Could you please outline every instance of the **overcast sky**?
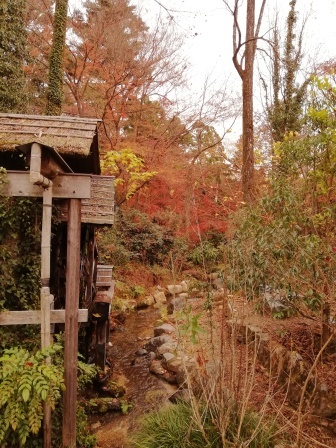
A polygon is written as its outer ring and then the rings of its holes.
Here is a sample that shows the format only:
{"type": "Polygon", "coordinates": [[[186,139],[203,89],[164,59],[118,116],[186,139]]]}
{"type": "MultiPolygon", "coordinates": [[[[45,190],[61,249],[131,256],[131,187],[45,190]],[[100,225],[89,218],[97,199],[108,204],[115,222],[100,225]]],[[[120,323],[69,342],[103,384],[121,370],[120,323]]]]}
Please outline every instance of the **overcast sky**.
{"type": "MultiPolygon", "coordinates": [[[[167,15],[165,9],[159,6],[159,2],[170,11],[174,18],[176,29],[185,35],[185,50],[186,57],[190,62],[190,90],[201,91],[206,77],[210,76],[212,81],[216,81],[220,84],[226,81],[235,89],[240,90],[240,80],[233,67],[232,60],[232,18],[226,9],[222,0],[131,0],[141,11],[142,18],[149,23],[159,14],[163,16],[167,15]]],[[[336,56],[336,0],[297,0],[297,8],[300,20],[308,15],[305,37],[305,47],[307,58],[319,62],[336,56]]],[[[263,24],[263,32],[267,31],[276,11],[279,10],[285,21],[289,8],[289,0],[267,0],[263,24]]],[[[260,107],[260,95],[256,86],[255,105],[260,107]]],[[[79,5],[82,0],[70,0],[70,6],[79,5]]],[[[257,0],[257,10],[261,0],[257,0]]],[[[242,9],[242,19],[244,14],[242,9]]],[[[241,131],[237,129],[237,134],[241,131]]]]}
{"type": "MultiPolygon", "coordinates": [[[[201,91],[206,77],[210,75],[212,80],[221,83],[227,80],[234,89],[240,90],[240,80],[233,67],[232,60],[232,18],[221,0],[130,0],[141,9],[143,18],[148,21],[157,14],[167,14],[164,8],[160,7],[158,2],[168,9],[173,16],[177,29],[186,34],[186,43],[185,48],[186,56],[190,61],[191,90],[201,91]]],[[[308,16],[305,37],[305,49],[307,57],[305,63],[319,62],[336,56],[336,0],[297,0],[297,8],[300,20],[308,16]]],[[[284,24],[289,10],[289,0],[267,0],[267,6],[264,14],[263,27],[264,33],[268,30],[276,11],[280,11],[284,24]]],[[[260,94],[256,85],[255,107],[261,107],[260,94]]],[[[240,133],[239,123],[230,139],[237,139],[240,133]]],[[[257,0],[257,10],[261,1],[257,0]]],[[[242,9],[242,19],[244,14],[242,9]]]]}

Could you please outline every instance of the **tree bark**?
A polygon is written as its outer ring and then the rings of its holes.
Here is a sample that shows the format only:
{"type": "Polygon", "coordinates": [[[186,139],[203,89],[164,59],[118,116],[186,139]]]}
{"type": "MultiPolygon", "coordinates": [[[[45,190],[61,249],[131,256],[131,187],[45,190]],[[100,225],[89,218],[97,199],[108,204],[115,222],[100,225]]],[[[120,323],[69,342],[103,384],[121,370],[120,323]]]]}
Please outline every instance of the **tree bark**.
{"type": "Polygon", "coordinates": [[[242,40],[242,34],[238,20],[239,0],[234,0],[234,6],[231,8],[228,0],[223,0],[233,17],[233,56],[232,60],[237,71],[242,80],[243,116],[242,124],[243,132],[243,159],[241,176],[242,182],[242,186],[243,200],[247,203],[253,202],[256,193],[255,189],[254,170],[254,137],[253,114],[253,84],[254,62],[256,51],[256,45],[260,30],[266,0],[262,0],[257,23],[255,21],[255,0],[246,0],[246,33],[244,43],[242,40]],[[241,51],[243,51],[240,61],[238,58],[241,51]]]}
{"type": "Polygon", "coordinates": [[[254,141],[253,110],[253,86],[254,64],[254,59],[256,46],[255,35],[255,0],[248,0],[247,4],[246,27],[245,64],[242,81],[243,85],[243,153],[242,176],[242,184],[243,200],[248,203],[252,202],[255,195],[254,168],[254,141]]]}

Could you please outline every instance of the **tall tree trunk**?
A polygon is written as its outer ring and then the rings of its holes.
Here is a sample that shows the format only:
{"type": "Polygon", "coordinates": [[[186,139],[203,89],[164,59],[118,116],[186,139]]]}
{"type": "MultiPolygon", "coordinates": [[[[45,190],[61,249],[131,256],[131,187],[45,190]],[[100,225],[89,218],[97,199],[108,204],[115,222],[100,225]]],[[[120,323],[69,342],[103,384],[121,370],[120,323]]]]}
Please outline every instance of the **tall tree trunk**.
{"type": "Polygon", "coordinates": [[[248,203],[252,202],[255,195],[254,170],[254,137],[253,114],[253,87],[254,59],[256,46],[255,35],[255,0],[248,0],[247,4],[246,27],[245,64],[242,80],[243,88],[243,151],[242,178],[242,184],[243,200],[248,203]]]}
{"type": "Polygon", "coordinates": [[[246,19],[245,24],[246,30],[245,41],[242,41],[242,33],[238,19],[238,12],[241,5],[239,0],[234,0],[232,8],[229,0],[222,0],[233,16],[233,55],[232,59],[235,67],[242,81],[243,111],[243,152],[242,177],[242,186],[243,198],[245,202],[251,203],[255,196],[254,165],[254,148],[253,115],[253,84],[254,62],[256,51],[256,44],[259,34],[266,0],[262,0],[257,23],[255,20],[255,0],[246,0],[246,19]]]}
{"type": "Polygon", "coordinates": [[[49,84],[47,94],[47,102],[46,115],[61,115],[63,96],[63,57],[65,45],[68,0],[56,0],[53,30],[53,41],[50,55],[49,70],[49,84]]]}

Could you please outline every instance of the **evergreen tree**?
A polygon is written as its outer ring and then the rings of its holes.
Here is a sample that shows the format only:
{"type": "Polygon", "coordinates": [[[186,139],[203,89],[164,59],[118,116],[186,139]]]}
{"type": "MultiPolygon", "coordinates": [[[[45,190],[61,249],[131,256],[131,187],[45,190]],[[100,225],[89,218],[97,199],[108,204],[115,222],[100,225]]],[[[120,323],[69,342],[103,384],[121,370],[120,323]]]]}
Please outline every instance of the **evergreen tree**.
{"type": "Polygon", "coordinates": [[[25,10],[26,0],[0,0],[0,21],[1,25],[0,30],[0,112],[21,112],[26,101],[24,93],[25,79],[23,67],[25,59],[27,54],[26,49],[25,10]]]}

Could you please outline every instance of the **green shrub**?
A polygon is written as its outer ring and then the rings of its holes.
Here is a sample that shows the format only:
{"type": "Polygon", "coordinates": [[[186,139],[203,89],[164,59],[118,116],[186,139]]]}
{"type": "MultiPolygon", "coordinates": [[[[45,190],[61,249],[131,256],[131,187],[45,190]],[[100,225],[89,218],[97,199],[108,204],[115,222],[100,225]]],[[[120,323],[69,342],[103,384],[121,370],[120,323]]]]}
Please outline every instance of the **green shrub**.
{"type": "Polygon", "coordinates": [[[201,266],[205,266],[208,270],[214,268],[217,264],[222,258],[223,251],[221,246],[216,246],[211,242],[206,240],[192,250],[188,258],[196,265],[201,266]]]}
{"type": "Polygon", "coordinates": [[[202,435],[193,419],[193,415],[191,406],[185,403],[182,402],[165,408],[160,411],[149,414],[143,420],[139,432],[134,436],[131,446],[135,448],[185,448],[189,447],[198,448],[215,448],[221,446],[219,436],[211,422],[209,414],[204,418],[204,430],[206,438],[202,435]]]}
{"type": "Polygon", "coordinates": [[[115,226],[111,229],[105,229],[100,233],[98,241],[101,263],[107,263],[113,260],[115,266],[125,265],[130,261],[135,260],[152,265],[161,263],[167,253],[168,254],[173,245],[174,239],[172,233],[163,226],[157,223],[146,214],[134,209],[121,211],[116,215],[116,221],[115,226]]]}
{"type": "Polygon", "coordinates": [[[225,275],[230,281],[230,286],[243,289],[247,294],[248,298],[258,298],[260,289],[266,286],[276,289],[282,290],[283,296],[287,298],[288,304],[294,307],[304,305],[309,307],[313,311],[317,310],[322,303],[330,299],[335,279],[336,253],[333,243],[333,234],[332,221],[327,215],[323,221],[323,228],[317,224],[317,220],[320,215],[313,212],[304,201],[304,192],[296,185],[291,185],[287,178],[278,178],[271,183],[272,188],[271,192],[260,200],[258,204],[241,210],[236,217],[236,222],[234,236],[225,247],[225,256],[226,264],[225,275]]]}

